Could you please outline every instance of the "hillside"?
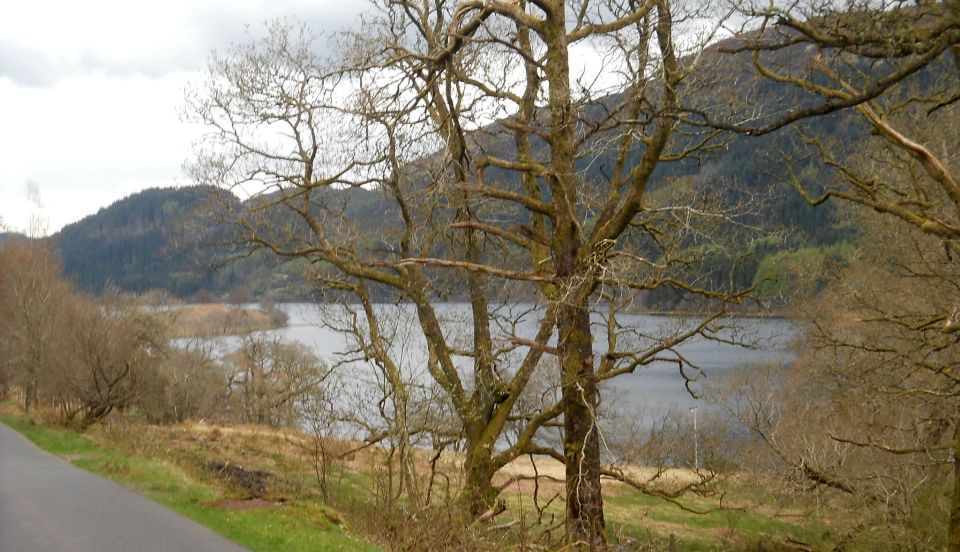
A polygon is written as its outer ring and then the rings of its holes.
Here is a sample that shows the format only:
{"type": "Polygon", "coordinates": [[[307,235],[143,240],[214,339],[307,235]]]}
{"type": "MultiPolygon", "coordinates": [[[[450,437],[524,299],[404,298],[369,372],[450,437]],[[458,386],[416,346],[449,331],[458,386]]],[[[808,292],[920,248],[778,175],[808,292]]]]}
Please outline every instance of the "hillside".
{"type": "MultiPolygon", "coordinates": [[[[236,199],[226,206],[212,200],[211,190],[198,186],[176,188],[152,188],[130,195],[75,223],[66,226],[52,238],[59,249],[65,275],[81,290],[98,295],[110,286],[133,293],[162,288],[181,298],[203,301],[214,299],[244,302],[266,297],[291,300],[302,299],[313,291],[305,285],[297,262],[285,262],[263,253],[250,255],[227,238],[228,230],[212,210],[215,203],[228,210],[240,204],[236,199]]],[[[376,217],[377,209],[372,192],[359,191],[352,194],[370,195],[363,216],[376,217]]]]}
{"type": "Polygon", "coordinates": [[[233,299],[243,302],[272,290],[282,290],[287,277],[277,270],[277,263],[263,255],[247,257],[231,262],[233,248],[223,239],[224,230],[209,211],[209,189],[194,187],[148,189],[128,196],[75,223],[65,227],[53,237],[60,251],[65,275],[81,290],[96,294],[111,286],[130,292],[164,289],[179,297],[203,300],[214,297],[233,299]]]}
{"type": "MultiPolygon", "coordinates": [[[[304,282],[299,262],[274,259],[262,251],[250,256],[236,255],[226,239],[227,232],[206,210],[206,195],[201,187],[149,189],[129,196],[76,223],[64,227],[54,238],[61,255],[65,275],[81,290],[96,294],[111,286],[130,292],[164,289],[181,298],[203,301],[216,298],[240,302],[268,296],[274,299],[299,300],[314,293],[304,282]]],[[[790,258],[790,251],[804,249],[806,261],[839,242],[843,235],[832,219],[831,210],[810,208],[787,189],[777,193],[775,184],[758,174],[754,186],[782,195],[782,201],[768,202],[759,217],[782,221],[786,238],[755,244],[757,254],[750,266],[745,266],[742,277],[747,283],[755,278],[758,270],[768,276],[776,270],[777,259],[790,258]]],[[[365,194],[362,206],[354,206],[355,216],[372,224],[381,224],[386,217],[375,193],[365,194]]],[[[767,295],[774,296],[781,292],[778,286],[766,286],[767,295]]],[[[754,176],[743,170],[746,177],[754,176]]]]}
{"type": "Polygon", "coordinates": [[[18,234],[10,232],[0,232],[0,243],[2,243],[12,238],[20,236],[20,234],[18,234]]]}
{"type": "Polygon", "coordinates": [[[187,238],[187,232],[202,200],[202,190],[195,188],[148,189],[122,199],[92,215],[65,227],[54,238],[60,250],[65,273],[83,290],[98,293],[111,284],[123,290],[136,292],[156,288],[166,289],[179,296],[186,296],[213,284],[213,273],[201,262],[196,240],[187,238]]]}

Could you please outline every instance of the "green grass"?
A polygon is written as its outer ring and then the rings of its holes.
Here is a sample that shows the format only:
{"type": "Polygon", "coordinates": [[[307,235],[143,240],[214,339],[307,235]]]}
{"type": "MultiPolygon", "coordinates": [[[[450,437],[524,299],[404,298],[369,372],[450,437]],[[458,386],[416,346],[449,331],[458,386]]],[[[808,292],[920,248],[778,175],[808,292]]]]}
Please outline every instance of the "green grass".
{"type": "Polygon", "coordinates": [[[754,510],[720,509],[710,511],[711,504],[689,498],[679,500],[686,506],[709,513],[689,512],[654,497],[638,494],[625,494],[605,498],[605,503],[612,513],[617,510],[642,513],[642,518],[635,523],[623,522],[621,517],[611,515],[611,530],[633,538],[643,537],[643,520],[676,526],[681,550],[695,552],[743,550],[756,551],[761,540],[767,543],[771,550],[776,550],[771,543],[788,535],[796,540],[807,543],[819,548],[826,545],[823,534],[808,519],[801,526],[754,510]],[[715,535],[726,534],[731,541],[718,543],[715,535]],[[701,538],[712,534],[715,538],[701,538]]]}
{"type": "Polygon", "coordinates": [[[32,423],[17,416],[3,415],[0,420],[22,434],[43,449],[66,458],[79,467],[116,481],[206,526],[229,539],[254,551],[288,552],[309,551],[362,551],[379,549],[347,533],[335,522],[339,517],[320,503],[309,500],[290,502],[279,508],[248,510],[236,510],[214,506],[225,497],[224,491],[213,482],[208,482],[169,463],[137,457],[118,450],[102,446],[76,433],[66,430],[32,423]]]}
{"type": "MultiPolygon", "coordinates": [[[[789,549],[782,544],[787,537],[809,544],[818,550],[831,548],[832,544],[821,527],[813,520],[806,518],[796,523],[765,513],[752,510],[716,509],[716,502],[706,499],[687,497],[679,500],[684,506],[702,511],[715,510],[708,513],[689,512],[660,498],[627,490],[622,493],[610,494],[604,497],[607,532],[613,542],[620,543],[630,550],[630,543],[658,543],[659,549],[667,550],[667,542],[671,533],[676,535],[679,550],[686,552],[756,552],[762,540],[767,551],[776,552],[789,549]]],[[[528,500],[514,492],[509,492],[504,495],[508,500],[508,512],[516,513],[523,507],[529,516],[532,507],[528,500]],[[520,506],[521,499],[526,505],[520,506]]],[[[562,519],[563,504],[555,501],[547,511],[562,519]]],[[[729,494],[757,494],[753,489],[734,486],[735,492],[729,494]]],[[[754,504],[768,502],[770,497],[756,496],[754,504]]]]}

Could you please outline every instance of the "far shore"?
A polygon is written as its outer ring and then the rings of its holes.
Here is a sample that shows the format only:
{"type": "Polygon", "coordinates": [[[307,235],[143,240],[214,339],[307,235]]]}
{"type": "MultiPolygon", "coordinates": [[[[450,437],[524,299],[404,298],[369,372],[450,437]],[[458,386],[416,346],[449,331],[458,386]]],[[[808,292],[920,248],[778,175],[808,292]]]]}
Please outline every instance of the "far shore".
{"type": "MultiPolygon", "coordinates": [[[[669,309],[627,308],[621,309],[617,314],[694,318],[712,314],[716,311],[707,306],[700,309],[691,308],[687,309],[669,309]]],[[[792,320],[797,319],[785,308],[772,308],[767,310],[729,310],[725,316],[746,319],[792,320]]],[[[256,301],[236,305],[228,302],[190,303],[178,308],[201,308],[211,306],[224,306],[233,305],[233,308],[257,311],[261,304],[256,301]]],[[[285,298],[268,302],[272,306],[297,304],[304,305],[330,306],[342,304],[335,301],[313,301],[306,298],[299,299],[293,298],[285,298]]],[[[468,306],[470,301],[460,298],[432,301],[434,305],[468,306]]],[[[533,305],[532,301],[517,301],[516,305],[533,305]]],[[[376,304],[397,305],[398,303],[387,301],[383,301],[376,304]]],[[[360,305],[355,302],[347,302],[348,305],[360,305]]],[[[605,312],[606,306],[601,306],[599,310],[605,312]]],[[[407,301],[399,304],[413,305],[407,301]]]]}
{"type": "Polygon", "coordinates": [[[235,306],[219,303],[209,303],[179,306],[163,312],[161,316],[167,318],[176,338],[193,337],[212,337],[230,335],[244,335],[252,332],[273,330],[287,325],[286,314],[277,308],[264,309],[245,306],[235,306]]]}

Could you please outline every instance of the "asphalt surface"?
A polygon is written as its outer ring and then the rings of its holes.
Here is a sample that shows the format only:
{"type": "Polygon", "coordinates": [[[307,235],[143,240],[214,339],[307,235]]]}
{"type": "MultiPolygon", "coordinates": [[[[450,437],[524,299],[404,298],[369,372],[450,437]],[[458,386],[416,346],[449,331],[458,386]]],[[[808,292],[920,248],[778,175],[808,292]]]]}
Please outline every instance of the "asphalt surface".
{"type": "Polygon", "coordinates": [[[115,483],[75,467],[65,460],[39,449],[20,434],[0,423],[0,552],[241,552],[245,550],[202,526],[146,498],[115,483]]]}

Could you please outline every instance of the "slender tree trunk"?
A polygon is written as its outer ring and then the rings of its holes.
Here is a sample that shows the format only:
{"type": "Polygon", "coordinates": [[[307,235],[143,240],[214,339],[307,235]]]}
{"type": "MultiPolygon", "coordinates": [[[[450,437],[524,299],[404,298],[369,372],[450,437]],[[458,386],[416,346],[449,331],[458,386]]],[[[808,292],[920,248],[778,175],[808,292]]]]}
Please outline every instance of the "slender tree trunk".
{"type": "Polygon", "coordinates": [[[958,419],[955,423],[953,439],[953,462],[954,474],[953,488],[951,496],[950,515],[948,527],[948,548],[949,552],[960,552],[960,424],[958,419]]]}
{"type": "Polygon", "coordinates": [[[407,400],[405,396],[394,404],[398,411],[396,418],[398,432],[397,437],[400,459],[401,481],[406,486],[408,498],[416,506],[422,505],[422,500],[415,469],[415,460],[413,448],[411,444],[406,413],[407,407],[407,400]]]}
{"type": "Polygon", "coordinates": [[[37,392],[36,379],[32,369],[27,377],[26,384],[24,387],[24,411],[29,412],[35,407],[37,399],[36,400],[37,392]]]}
{"type": "Polygon", "coordinates": [[[549,86],[549,99],[551,127],[549,135],[551,175],[549,179],[552,193],[554,228],[551,247],[556,268],[558,313],[557,323],[564,425],[563,443],[566,475],[566,536],[569,543],[594,549],[606,547],[606,540],[600,479],[599,438],[596,423],[597,393],[587,299],[583,292],[587,275],[580,274],[581,232],[576,219],[578,206],[576,161],[575,118],[570,87],[569,53],[567,41],[565,2],[555,2],[544,37],[547,49],[545,72],[549,86]]]}
{"type": "MultiPolygon", "coordinates": [[[[394,409],[393,418],[393,440],[399,454],[400,481],[395,498],[399,498],[405,486],[410,501],[418,507],[422,502],[416,475],[415,460],[411,443],[408,417],[409,399],[399,366],[394,363],[387,351],[381,335],[379,318],[366,285],[362,280],[355,291],[361,301],[367,321],[367,329],[372,355],[378,364],[389,384],[394,409]]],[[[393,485],[390,481],[388,494],[393,498],[393,485]]],[[[392,467],[390,473],[392,478],[392,467]]]]}
{"type": "Polygon", "coordinates": [[[561,359],[562,395],[564,418],[564,453],[566,468],[566,529],[568,542],[593,549],[605,547],[606,539],[600,479],[599,439],[596,412],[598,397],[594,370],[588,309],[581,304],[564,308],[559,323],[559,344],[561,359]]]}
{"type": "Polygon", "coordinates": [[[27,368],[26,379],[24,387],[24,410],[28,412],[36,408],[38,401],[38,376],[40,360],[40,355],[36,353],[31,355],[30,365],[27,368]]]}

